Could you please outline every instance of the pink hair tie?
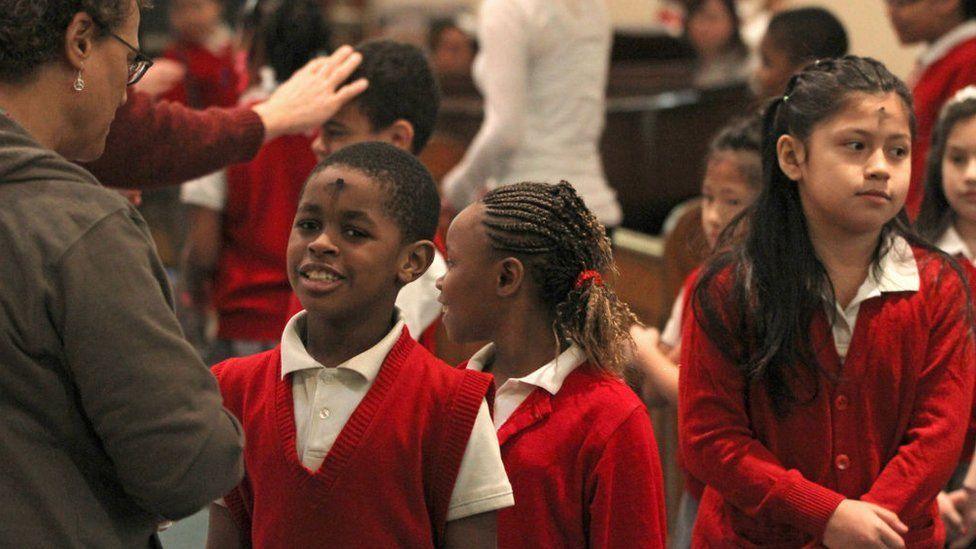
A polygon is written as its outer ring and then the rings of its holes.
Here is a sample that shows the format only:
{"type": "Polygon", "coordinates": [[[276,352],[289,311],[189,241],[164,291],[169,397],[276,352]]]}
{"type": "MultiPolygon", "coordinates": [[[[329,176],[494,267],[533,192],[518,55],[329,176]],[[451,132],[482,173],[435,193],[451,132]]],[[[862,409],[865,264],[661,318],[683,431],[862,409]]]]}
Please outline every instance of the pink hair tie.
{"type": "Polygon", "coordinates": [[[587,281],[592,281],[591,284],[597,286],[603,286],[603,282],[602,277],[598,271],[594,270],[582,270],[579,274],[575,282],[575,289],[581,289],[587,281]]]}

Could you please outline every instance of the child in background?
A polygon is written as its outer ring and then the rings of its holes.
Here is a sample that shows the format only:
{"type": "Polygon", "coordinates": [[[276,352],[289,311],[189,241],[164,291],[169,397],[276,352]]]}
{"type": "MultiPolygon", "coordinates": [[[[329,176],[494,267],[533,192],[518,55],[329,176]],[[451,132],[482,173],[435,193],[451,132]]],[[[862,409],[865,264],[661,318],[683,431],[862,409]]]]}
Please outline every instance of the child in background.
{"type": "Polygon", "coordinates": [[[745,81],[747,65],[748,49],[742,40],[739,29],[740,24],[734,0],[692,0],[688,2],[684,36],[698,54],[698,66],[695,77],[695,85],[701,88],[711,88],[724,86],[745,81]]]}
{"type": "Polygon", "coordinates": [[[518,502],[515,508],[501,511],[498,518],[498,547],[664,547],[666,530],[661,471],[654,435],[644,405],[621,379],[623,347],[630,342],[626,330],[635,317],[601,278],[613,267],[610,246],[606,233],[568,182],[557,184],[521,183],[499,187],[459,213],[447,231],[448,271],[438,282],[444,307],[443,322],[451,339],[458,342],[492,341],[461,368],[493,373],[496,388],[493,418],[504,460],[518,502]]]}
{"type": "MultiPolygon", "coordinates": [[[[287,320],[288,306],[292,293],[287,280],[284,252],[301,186],[317,162],[310,148],[313,139],[305,135],[287,135],[268,142],[250,162],[232,166],[225,171],[184,185],[180,197],[188,206],[189,227],[184,252],[182,279],[194,311],[205,311],[212,306],[217,314],[217,337],[209,352],[209,362],[213,363],[230,357],[254,354],[274,347],[287,320]]],[[[248,92],[246,101],[254,103],[267,98],[280,80],[284,81],[308,61],[329,48],[330,34],[321,16],[321,9],[317,0],[295,0],[276,4],[271,11],[264,11],[267,4],[257,3],[243,15],[244,32],[252,35],[251,64],[264,63],[262,72],[268,76],[248,92]]]]}
{"type": "Polygon", "coordinates": [[[808,7],[776,13],[770,21],[766,32],[759,44],[759,62],[751,83],[756,96],[764,100],[782,95],[790,78],[808,64],[820,59],[835,58],[846,55],[848,50],[848,37],[843,25],[833,14],[822,8],[808,7]]]}
{"type": "Polygon", "coordinates": [[[474,37],[461,28],[453,19],[440,19],[431,23],[428,35],[428,45],[431,56],[431,63],[438,76],[463,76],[470,77],[472,66],[477,50],[477,45],[474,37]]]}
{"type": "Polygon", "coordinates": [[[232,32],[222,20],[223,7],[221,0],[171,0],[168,5],[170,24],[176,40],[165,49],[163,57],[181,64],[185,69],[183,80],[173,88],[162,95],[161,99],[176,101],[200,109],[214,106],[229,107],[236,105],[248,79],[240,66],[232,32]]]}
{"type": "Polygon", "coordinates": [[[924,192],[923,180],[931,133],[943,104],[958,90],[970,84],[976,84],[976,0],[886,0],[888,16],[902,44],[924,43],[928,46],[919,58],[910,81],[913,86],[914,107],[918,125],[912,152],[912,180],[906,205],[909,215],[913,218],[917,215],[924,192]]]}
{"type": "MultiPolygon", "coordinates": [[[[710,145],[702,187],[702,228],[710,250],[715,250],[719,240],[719,236],[731,222],[751,205],[758,195],[761,187],[760,130],[759,115],[733,121],[715,137],[710,145]]],[[[631,327],[630,333],[635,342],[635,363],[644,375],[643,391],[645,401],[653,404],[662,403],[677,407],[678,399],[678,368],[677,359],[680,353],[682,319],[699,270],[695,269],[686,279],[674,303],[670,317],[662,333],[636,324],[631,327]]],[[[669,544],[672,549],[691,547],[691,532],[704,486],[690,475],[685,474],[685,489],[682,494],[677,517],[670,533],[669,544]]]]}
{"type": "MultiPolygon", "coordinates": [[[[932,241],[944,252],[955,257],[967,271],[971,289],[976,283],[976,256],[973,252],[976,248],[976,86],[968,86],[958,92],[943,108],[932,135],[930,157],[927,168],[925,196],[916,225],[921,234],[932,241]]],[[[939,503],[949,539],[956,541],[952,546],[968,547],[976,535],[976,469],[972,465],[973,450],[976,445],[976,410],[974,408],[957,472],[948,487],[953,491],[941,493],[939,503]]]]}
{"type": "Polygon", "coordinates": [[[432,177],[414,156],[390,145],[374,142],[351,145],[330,156],[316,168],[304,187],[287,248],[288,277],[305,310],[288,321],[279,348],[254,356],[226,361],[213,368],[227,406],[240,420],[245,434],[245,481],[220,504],[211,505],[209,547],[347,547],[495,547],[495,511],[513,503],[485,397],[492,379],[488,375],[446,367],[411,339],[393,302],[402,287],[421,276],[434,257],[432,239],[439,219],[439,198],[432,177]]]}
{"type": "Polygon", "coordinates": [[[904,224],[903,206],[909,183],[913,116],[909,89],[877,61],[853,56],[813,64],[794,76],[783,97],[770,104],[763,117],[763,189],[749,215],[747,238],[709,262],[699,275],[683,330],[679,400],[680,445],[687,469],[706,484],[693,534],[693,546],[701,547],[716,539],[744,545],[938,547],[945,539],[935,498],[957,465],[969,417],[974,381],[971,311],[964,274],[954,260],[925,243],[904,224]]]}

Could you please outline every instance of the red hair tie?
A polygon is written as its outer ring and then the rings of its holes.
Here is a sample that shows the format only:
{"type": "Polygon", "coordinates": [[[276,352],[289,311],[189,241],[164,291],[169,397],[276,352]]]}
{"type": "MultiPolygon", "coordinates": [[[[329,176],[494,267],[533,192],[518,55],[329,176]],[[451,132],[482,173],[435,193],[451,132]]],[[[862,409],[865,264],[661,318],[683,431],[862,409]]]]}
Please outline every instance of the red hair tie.
{"type": "Polygon", "coordinates": [[[587,281],[592,281],[591,284],[597,286],[603,286],[603,282],[602,277],[598,271],[594,270],[582,270],[579,274],[575,282],[575,289],[581,289],[587,281]]]}

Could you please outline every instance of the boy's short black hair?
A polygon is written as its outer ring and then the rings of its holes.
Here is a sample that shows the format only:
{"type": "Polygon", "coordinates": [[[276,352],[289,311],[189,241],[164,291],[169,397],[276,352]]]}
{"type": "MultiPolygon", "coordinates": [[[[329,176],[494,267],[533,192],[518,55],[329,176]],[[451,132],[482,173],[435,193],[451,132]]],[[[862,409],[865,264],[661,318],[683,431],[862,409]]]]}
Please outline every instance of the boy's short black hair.
{"type": "Polygon", "coordinates": [[[376,40],[362,43],[355,48],[363,57],[362,62],[347,82],[352,82],[360,78],[367,78],[370,86],[353,101],[368,119],[374,130],[386,128],[399,119],[405,120],[413,126],[414,132],[411,149],[414,154],[420,154],[433,132],[439,107],[440,95],[436,80],[426,57],[420,49],[412,45],[386,40],[376,40]]]}
{"type": "Polygon", "coordinates": [[[381,185],[386,195],[384,209],[399,227],[405,243],[433,239],[438,226],[440,211],[440,200],[433,177],[424,165],[413,155],[387,143],[379,142],[361,142],[342,148],[321,161],[309,177],[309,181],[328,166],[341,166],[361,172],[381,185]]]}
{"type": "Polygon", "coordinates": [[[829,11],[821,8],[807,7],[779,12],[771,19],[767,29],[767,34],[776,46],[784,50],[791,62],[797,65],[804,65],[808,62],[820,59],[838,58],[847,54],[849,44],[847,34],[841,22],[829,11]]]}

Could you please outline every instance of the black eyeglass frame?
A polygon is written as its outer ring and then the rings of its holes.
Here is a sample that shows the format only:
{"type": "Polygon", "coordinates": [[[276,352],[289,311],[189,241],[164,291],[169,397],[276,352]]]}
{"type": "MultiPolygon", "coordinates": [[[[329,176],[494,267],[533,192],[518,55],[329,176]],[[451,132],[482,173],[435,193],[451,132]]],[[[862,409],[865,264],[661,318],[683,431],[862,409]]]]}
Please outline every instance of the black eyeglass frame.
{"type": "Polygon", "coordinates": [[[127,82],[127,86],[131,86],[137,83],[145,74],[153,64],[153,61],[139,49],[135,47],[119,36],[114,32],[106,30],[106,33],[127,47],[135,53],[135,58],[129,64],[129,74],[127,82]]]}

